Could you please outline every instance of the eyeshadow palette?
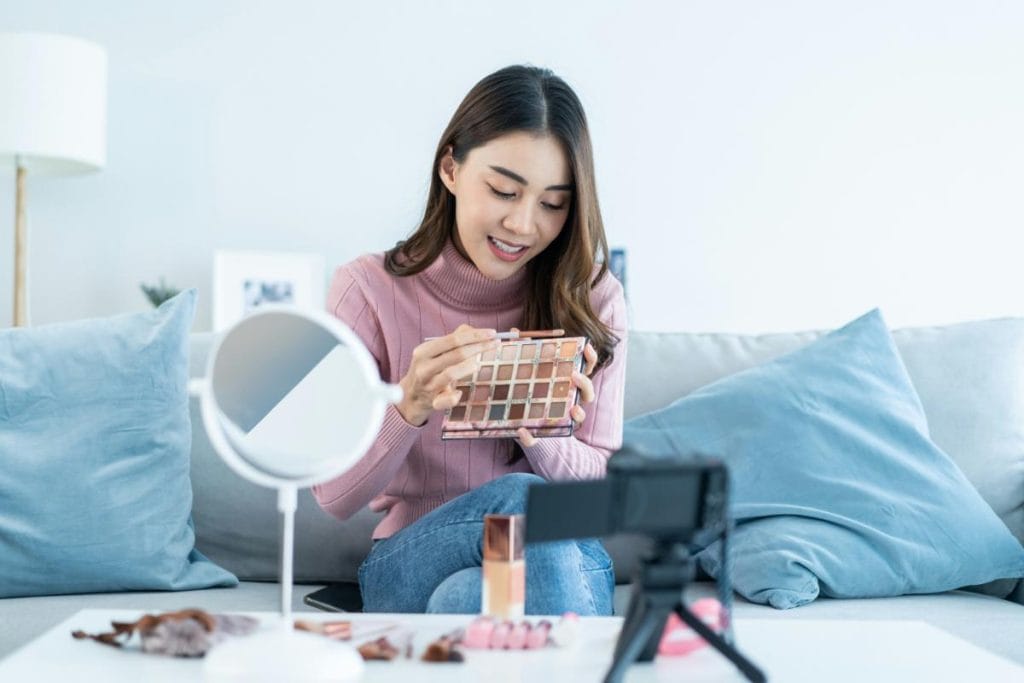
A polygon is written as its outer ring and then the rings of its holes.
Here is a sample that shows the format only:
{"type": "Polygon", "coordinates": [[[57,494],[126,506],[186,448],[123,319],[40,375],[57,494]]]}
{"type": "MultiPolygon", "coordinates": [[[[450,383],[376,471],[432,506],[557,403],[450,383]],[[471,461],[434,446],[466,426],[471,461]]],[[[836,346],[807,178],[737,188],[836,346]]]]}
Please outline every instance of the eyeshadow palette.
{"type": "Polygon", "coordinates": [[[578,399],[578,389],[571,381],[572,370],[582,370],[586,337],[564,337],[553,339],[522,339],[502,342],[497,348],[481,353],[481,362],[477,372],[458,381],[455,387],[463,393],[459,403],[447,411],[441,429],[443,439],[496,438],[515,437],[518,429],[525,426],[535,437],[571,436],[574,424],[569,412],[578,399]]]}

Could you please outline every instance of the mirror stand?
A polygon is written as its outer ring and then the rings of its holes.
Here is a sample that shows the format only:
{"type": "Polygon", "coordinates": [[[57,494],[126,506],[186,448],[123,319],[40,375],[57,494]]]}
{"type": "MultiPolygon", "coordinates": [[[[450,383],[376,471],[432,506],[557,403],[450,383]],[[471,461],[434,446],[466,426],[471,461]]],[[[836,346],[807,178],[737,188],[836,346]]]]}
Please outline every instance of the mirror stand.
{"type": "Polygon", "coordinates": [[[354,331],[324,311],[303,311],[289,306],[267,305],[249,314],[214,341],[208,356],[205,377],[189,382],[190,391],[199,398],[202,417],[210,443],[228,466],[247,481],[277,490],[277,509],[281,516],[279,579],[280,583],[280,615],[249,637],[229,639],[209,651],[203,664],[207,680],[256,681],[357,680],[365,670],[363,660],[352,645],[294,629],[292,611],[295,523],[298,489],[329,481],[348,470],[372,445],[388,405],[401,400],[401,387],[382,382],[376,362],[354,331]]]}
{"type": "Polygon", "coordinates": [[[278,509],[282,516],[281,521],[280,591],[280,608],[282,620],[287,624],[292,620],[291,594],[293,587],[294,537],[294,519],[297,506],[297,490],[295,486],[284,484],[278,490],[278,509]]]}
{"type": "Polygon", "coordinates": [[[317,635],[295,630],[292,621],[291,595],[293,584],[294,540],[294,517],[297,504],[297,488],[289,483],[278,486],[278,509],[282,516],[280,580],[280,615],[277,622],[250,636],[227,641],[210,650],[204,661],[204,675],[207,681],[253,681],[310,680],[355,681],[362,676],[365,665],[357,651],[350,645],[317,635]]]}

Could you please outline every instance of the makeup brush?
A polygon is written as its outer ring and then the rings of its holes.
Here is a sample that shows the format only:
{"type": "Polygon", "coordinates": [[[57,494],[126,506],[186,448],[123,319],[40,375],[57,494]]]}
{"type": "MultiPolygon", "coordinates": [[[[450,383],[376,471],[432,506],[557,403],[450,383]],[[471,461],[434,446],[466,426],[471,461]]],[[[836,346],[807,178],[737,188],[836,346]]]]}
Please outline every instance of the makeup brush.
{"type": "Polygon", "coordinates": [[[422,656],[422,661],[429,662],[464,662],[464,657],[455,647],[461,640],[463,632],[461,629],[457,629],[441,637],[429,645],[422,656]]]}
{"type": "MultiPolygon", "coordinates": [[[[566,336],[564,329],[542,330],[520,330],[513,327],[510,331],[496,333],[495,338],[501,340],[512,340],[542,338],[549,338],[566,336]]],[[[440,337],[435,336],[424,339],[427,341],[439,339],[440,337]]]]}

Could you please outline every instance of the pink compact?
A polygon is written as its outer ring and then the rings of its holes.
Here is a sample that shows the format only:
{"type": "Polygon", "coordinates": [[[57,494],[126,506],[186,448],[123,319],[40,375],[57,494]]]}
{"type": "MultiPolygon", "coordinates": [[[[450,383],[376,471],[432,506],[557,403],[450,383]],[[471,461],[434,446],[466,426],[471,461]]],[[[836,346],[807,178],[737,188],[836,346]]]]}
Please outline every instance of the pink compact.
{"type": "MultiPolygon", "coordinates": [[[[659,655],[679,656],[688,654],[705,646],[707,642],[687,625],[673,612],[668,617],[659,645],[658,651],[659,655]]],[[[718,600],[711,598],[705,598],[696,601],[690,608],[691,612],[713,631],[721,633],[722,617],[722,608],[718,600]]]]}

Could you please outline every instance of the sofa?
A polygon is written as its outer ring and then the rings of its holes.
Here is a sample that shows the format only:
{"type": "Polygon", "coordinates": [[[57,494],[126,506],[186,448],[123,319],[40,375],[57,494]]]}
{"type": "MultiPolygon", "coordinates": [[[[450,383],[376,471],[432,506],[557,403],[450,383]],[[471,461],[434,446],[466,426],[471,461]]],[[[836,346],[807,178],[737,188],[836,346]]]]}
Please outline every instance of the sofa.
{"type": "MultiPolygon", "coordinates": [[[[947,452],[1018,539],[1024,541],[1024,319],[1001,319],[946,326],[899,329],[892,333],[927,415],[932,439],[947,452]]],[[[212,611],[276,610],[278,605],[278,550],[279,524],[274,492],[245,482],[228,469],[210,447],[194,399],[191,407],[192,427],[191,474],[196,545],[201,552],[240,578],[240,586],[199,591],[117,593],[0,599],[0,659],[81,608],[134,608],[150,611],[197,607],[212,611]]],[[[850,600],[819,599],[806,606],[782,611],[737,599],[735,611],[738,619],[854,619],[919,620],[928,622],[991,652],[1024,664],[1024,581],[1009,579],[974,588],[938,594],[850,600]]],[[[812,342],[821,332],[757,335],[632,332],[629,343],[625,412],[627,418],[655,409],[706,384],[812,342]]],[[[297,611],[308,610],[301,597],[330,581],[355,581],[357,568],[370,547],[370,535],[380,516],[366,510],[342,523],[322,512],[308,491],[303,491],[296,516],[295,579],[292,604],[297,611]]],[[[616,609],[621,615],[629,598],[629,581],[645,544],[636,538],[611,538],[606,542],[616,566],[616,609]]],[[[202,375],[213,335],[192,334],[190,362],[192,376],[202,375]]],[[[692,597],[715,594],[711,583],[695,583],[689,590],[692,597]]]]}

